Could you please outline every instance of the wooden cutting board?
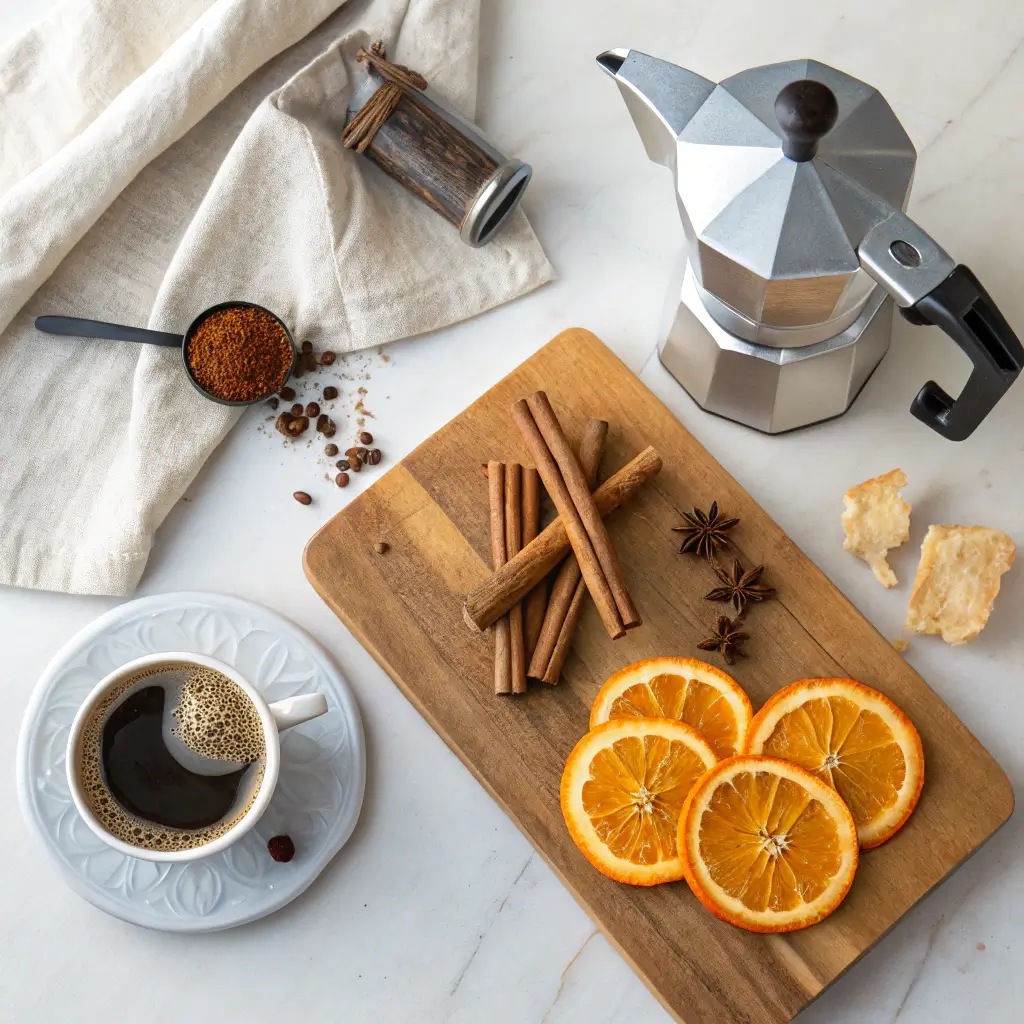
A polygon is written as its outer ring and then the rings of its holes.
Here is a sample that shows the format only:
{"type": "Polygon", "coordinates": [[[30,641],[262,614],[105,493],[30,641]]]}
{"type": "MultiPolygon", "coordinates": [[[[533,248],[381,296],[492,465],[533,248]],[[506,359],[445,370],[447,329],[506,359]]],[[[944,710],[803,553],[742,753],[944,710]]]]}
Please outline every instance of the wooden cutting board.
{"type": "MultiPolygon", "coordinates": [[[[670,1013],[688,1024],[732,1024],[788,1021],[862,955],[912,906],[1005,822],[1013,808],[1013,792],[1003,771],[944,703],[656,398],[593,334],[576,328],[561,334],[408,456],[318,532],[305,551],[305,570],[313,586],[526,835],[670,1013]],[[646,889],[612,883],[588,864],[570,839],[559,810],[559,781],[566,756],[587,728],[590,703],[604,679],[634,660],[659,655],[693,655],[721,608],[701,598],[716,582],[706,562],[676,553],[680,510],[717,501],[726,513],[742,518],[732,535],[746,565],[762,563],[779,599],[754,607],[747,616],[748,657],[732,669],[757,709],[776,689],[801,677],[849,676],[877,687],[904,708],[922,734],[926,758],[923,798],[908,824],[891,842],[864,854],[850,894],[838,911],[817,926],[784,936],[758,936],[720,922],[701,907],[683,882],[646,889]],[[589,600],[560,686],[533,685],[524,698],[492,695],[492,636],[471,633],[462,617],[462,596],[490,571],[487,489],[479,464],[490,459],[530,462],[509,416],[510,403],[538,389],[546,390],[574,445],[588,417],[606,418],[612,425],[602,469],[606,477],[650,443],[664,458],[664,469],[607,522],[645,625],[611,643],[589,600]],[[379,539],[391,545],[384,555],[373,549],[379,539]]],[[[835,508],[822,512],[834,528],[835,508]]]]}

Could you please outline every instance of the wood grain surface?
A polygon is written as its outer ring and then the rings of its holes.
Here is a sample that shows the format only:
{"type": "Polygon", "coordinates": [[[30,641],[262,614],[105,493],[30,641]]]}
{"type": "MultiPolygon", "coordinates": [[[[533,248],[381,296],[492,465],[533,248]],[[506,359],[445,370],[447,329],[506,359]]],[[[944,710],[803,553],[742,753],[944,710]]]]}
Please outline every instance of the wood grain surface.
{"type": "Polygon", "coordinates": [[[497,165],[487,153],[429,105],[407,91],[383,126],[378,130],[364,155],[370,159],[457,227],[461,226],[474,199],[497,169],[497,165]]]}
{"type": "Polygon", "coordinates": [[[574,328],[561,334],[359,496],[312,539],[305,552],[306,574],[318,592],[539,850],[591,917],[675,1018],[688,1024],[773,1024],[791,1019],[1000,826],[1012,812],[1013,794],[1004,772],[931,689],[674,417],[593,334],[574,328]],[[923,798],[907,826],[890,842],[864,854],[850,895],[836,913],[817,926],[784,936],[752,935],[719,921],[701,907],[683,882],[644,889],[613,883],[589,866],[568,835],[559,810],[559,782],[565,758],[587,727],[590,703],[607,675],[636,660],[657,655],[693,655],[721,608],[701,599],[717,581],[706,562],[676,553],[680,511],[718,499],[724,513],[742,518],[731,535],[745,564],[766,563],[765,582],[777,589],[778,598],[752,609],[746,620],[749,656],[731,669],[757,708],[778,688],[803,676],[849,676],[879,688],[903,708],[921,731],[927,759],[923,798]],[[617,641],[609,640],[588,598],[559,687],[533,683],[528,695],[512,698],[493,695],[493,637],[471,631],[462,619],[462,595],[487,576],[491,565],[487,485],[478,465],[491,459],[530,463],[508,411],[512,400],[546,389],[574,446],[592,415],[610,421],[602,478],[651,443],[664,456],[665,468],[607,523],[644,624],[617,641]],[[383,556],[373,549],[379,539],[391,545],[383,556]]]}

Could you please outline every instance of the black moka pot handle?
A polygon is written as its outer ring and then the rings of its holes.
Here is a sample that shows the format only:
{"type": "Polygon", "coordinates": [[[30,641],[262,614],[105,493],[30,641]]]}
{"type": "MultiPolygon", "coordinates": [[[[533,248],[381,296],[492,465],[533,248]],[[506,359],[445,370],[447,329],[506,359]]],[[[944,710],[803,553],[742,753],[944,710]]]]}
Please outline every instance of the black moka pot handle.
{"type": "Polygon", "coordinates": [[[911,412],[918,419],[949,440],[959,441],[967,438],[987,416],[1024,369],[1024,347],[988,293],[970,269],[961,263],[935,288],[912,305],[901,309],[901,313],[910,323],[935,325],[944,331],[969,357],[973,366],[971,374],[960,395],[954,399],[934,381],[928,381],[920,390],[911,405],[911,412]]]}
{"type": "Polygon", "coordinates": [[[946,251],[929,235],[901,211],[883,208],[880,220],[867,232],[857,249],[862,268],[891,294],[906,320],[917,325],[936,325],[957,344],[972,362],[972,372],[960,395],[954,399],[934,381],[927,381],[913,401],[910,410],[915,417],[948,440],[961,441],[970,436],[1000,400],[1024,368],[1024,348],[996,304],[969,268],[955,263],[946,251]]]}

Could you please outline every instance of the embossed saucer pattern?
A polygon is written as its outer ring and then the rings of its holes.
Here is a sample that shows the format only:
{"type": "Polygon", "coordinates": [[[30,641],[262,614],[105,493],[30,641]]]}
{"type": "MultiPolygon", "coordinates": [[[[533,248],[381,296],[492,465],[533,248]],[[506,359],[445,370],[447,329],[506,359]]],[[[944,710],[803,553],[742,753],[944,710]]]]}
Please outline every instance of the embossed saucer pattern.
{"type": "Polygon", "coordinates": [[[71,888],[102,910],[136,925],[177,932],[204,932],[232,927],[272,913],[303,892],[349,838],[359,815],[365,784],[365,753],[362,727],[354,698],[339,671],[313,639],[278,613],[238,598],[210,593],[177,593],[139,599],[112,609],[70,640],[54,657],[32,694],[18,741],[18,790],[24,815],[71,888]],[[70,798],[64,764],[69,728],[80,702],[100,679],[124,663],[148,653],[175,650],[207,654],[237,668],[271,702],[315,689],[326,694],[329,712],[281,735],[281,776],[269,808],[255,828],[223,852],[195,862],[169,864],[149,862],[115,852],[92,833],[78,815],[70,798]],[[292,836],[298,853],[290,863],[275,863],[266,851],[266,839],[282,832],[292,836]]]}

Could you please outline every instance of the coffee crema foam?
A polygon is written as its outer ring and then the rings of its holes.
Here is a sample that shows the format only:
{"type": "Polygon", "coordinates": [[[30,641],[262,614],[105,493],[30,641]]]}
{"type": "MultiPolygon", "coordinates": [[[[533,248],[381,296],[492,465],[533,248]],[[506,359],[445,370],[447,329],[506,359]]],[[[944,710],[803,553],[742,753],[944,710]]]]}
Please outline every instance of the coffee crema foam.
{"type": "Polygon", "coordinates": [[[251,808],[261,788],[264,775],[266,747],[262,721],[254,704],[242,689],[219,672],[199,666],[170,663],[141,671],[111,690],[93,710],[84,727],[79,746],[79,779],[88,805],[104,829],[123,842],[140,848],[162,851],[183,851],[206,845],[231,830],[251,808]],[[176,830],[132,815],[115,800],[106,783],[102,765],[103,728],[115,704],[148,677],[177,672],[184,678],[178,687],[167,687],[167,699],[178,698],[178,705],[171,713],[176,723],[170,731],[190,750],[201,756],[227,762],[254,763],[244,782],[247,792],[225,818],[203,829],[176,830]]]}

